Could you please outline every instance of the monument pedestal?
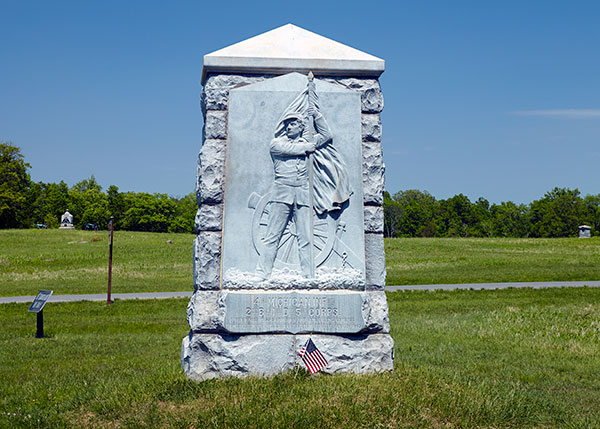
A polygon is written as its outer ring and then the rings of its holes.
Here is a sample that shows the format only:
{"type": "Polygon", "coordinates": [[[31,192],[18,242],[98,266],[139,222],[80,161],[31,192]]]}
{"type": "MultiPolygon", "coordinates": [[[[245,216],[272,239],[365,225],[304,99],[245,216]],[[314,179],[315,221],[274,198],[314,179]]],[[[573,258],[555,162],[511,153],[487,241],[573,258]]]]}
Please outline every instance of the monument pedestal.
{"type": "Polygon", "coordinates": [[[345,372],[362,373],[379,372],[393,369],[393,341],[390,336],[387,302],[384,291],[311,290],[275,291],[271,289],[254,290],[219,290],[213,291],[197,290],[193,295],[188,306],[188,319],[191,329],[189,335],[182,340],[181,363],[185,373],[191,378],[199,380],[226,376],[270,375],[295,369],[300,363],[299,352],[310,336],[329,363],[322,371],[328,373],[341,373],[345,372]]]}
{"type": "Polygon", "coordinates": [[[382,157],[380,113],[384,105],[378,77],[383,71],[385,61],[289,24],[205,56],[202,77],[203,143],[198,162],[196,237],[194,244],[194,292],[187,309],[190,332],[182,341],[181,362],[186,376],[198,380],[227,376],[271,375],[292,370],[303,364],[298,354],[310,337],[327,361],[323,373],[367,373],[393,370],[393,341],[389,333],[388,307],[385,295],[385,258],[383,242],[383,214],[384,166],[382,157]]]}
{"type": "MultiPolygon", "coordinates": [[[[182,340],[182,367],[187,376],[200,381],[212,378],[233,376],[240,377],[251,375],[263,375],[268,376],[293,370],[299,366],[304,367],[298,356],[301,349],[307,342],[309,335],[272,334],[252,335],[239,335],[212,333],[191,333],[182,340]]],[[[334,335],[314,334],[310,336],[329,363],[322,371],[329,374],[342,373],[372,373],[393,370],[393,341],[389,334],[378,333],[372,334],[334,335]]]]}

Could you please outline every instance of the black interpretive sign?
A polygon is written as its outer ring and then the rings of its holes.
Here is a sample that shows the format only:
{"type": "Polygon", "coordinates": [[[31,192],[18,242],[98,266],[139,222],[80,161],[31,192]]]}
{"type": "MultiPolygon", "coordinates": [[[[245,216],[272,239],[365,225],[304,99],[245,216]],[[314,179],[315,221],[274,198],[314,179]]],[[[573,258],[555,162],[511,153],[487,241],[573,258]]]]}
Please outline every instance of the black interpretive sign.
{"type": "Polygon", "coordinates": [[[30,312],[39,313],[43,308],[53,292],[52,290],[41,290],[35,298],[28,310],[30,312]]]}

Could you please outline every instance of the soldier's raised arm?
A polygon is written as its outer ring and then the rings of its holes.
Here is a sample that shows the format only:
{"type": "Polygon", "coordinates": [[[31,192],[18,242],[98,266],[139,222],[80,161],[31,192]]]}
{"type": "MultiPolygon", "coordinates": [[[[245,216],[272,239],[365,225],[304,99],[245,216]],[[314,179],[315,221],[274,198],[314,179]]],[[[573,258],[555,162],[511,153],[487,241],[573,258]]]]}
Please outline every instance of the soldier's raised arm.
{"type": "Polygon", "coordinates": [[[332,135],[329,127],[327,122],[324,117],[319,111],[315,111],[313,116],[314,120],[316,134],[315,135],[315,142],[317,147],[322,146],[332,140],[332,135]]]}
{"type": "Polygon", "coordinates": [[[287,157],[303,155],[310,152],[314,151],[315,147],[315,143],[303,142],[305,143],[297,142],[295,143],[291,142],[286,138],[274,138],[271,142],[270,147],[270,151],[272,155],[287,157]]]}

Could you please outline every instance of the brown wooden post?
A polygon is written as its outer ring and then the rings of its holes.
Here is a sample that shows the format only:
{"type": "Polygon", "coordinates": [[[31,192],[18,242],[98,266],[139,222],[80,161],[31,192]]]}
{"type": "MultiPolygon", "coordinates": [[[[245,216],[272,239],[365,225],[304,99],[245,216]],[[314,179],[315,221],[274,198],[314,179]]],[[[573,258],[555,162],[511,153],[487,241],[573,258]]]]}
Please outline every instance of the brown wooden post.
{"type": "Polygon", "coordinates": [[[112,269],[112,264],[113,244],[114,226],[113,228],[114,218],[112,215],[109,222],[109,253],[108,276],[108,281],[107,300],[107,304],[112,304],[111,295],[111,291],[112,269]]]}

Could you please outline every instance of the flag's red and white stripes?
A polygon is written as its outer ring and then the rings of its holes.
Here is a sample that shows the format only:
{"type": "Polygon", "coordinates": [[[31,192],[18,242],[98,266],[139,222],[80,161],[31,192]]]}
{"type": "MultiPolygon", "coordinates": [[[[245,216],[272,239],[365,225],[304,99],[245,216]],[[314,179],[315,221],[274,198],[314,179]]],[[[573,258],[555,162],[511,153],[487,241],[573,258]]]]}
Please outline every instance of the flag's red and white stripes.
{"type": "Polygon", "coordinates": [[[318,349],[314,343],[310,337],[299,353],[299,355],[311,374],[313,374],[319,371],[325,367],[328,363],[326,359],[318,349]]]}

